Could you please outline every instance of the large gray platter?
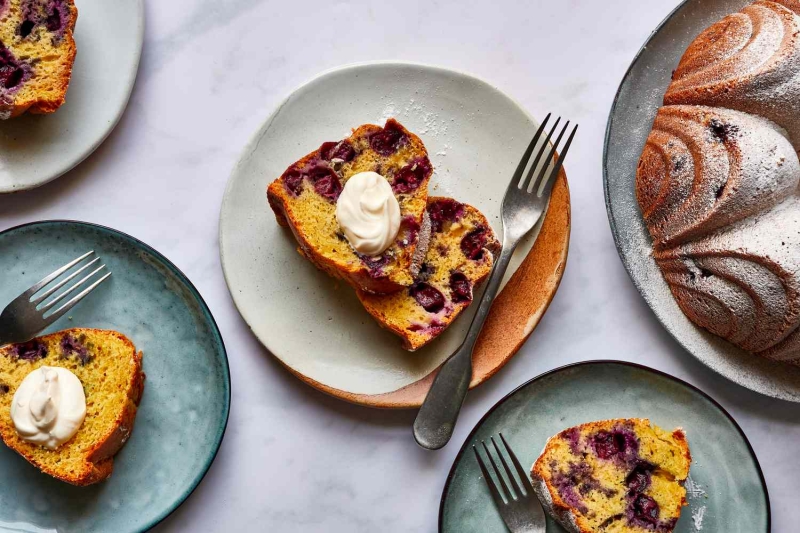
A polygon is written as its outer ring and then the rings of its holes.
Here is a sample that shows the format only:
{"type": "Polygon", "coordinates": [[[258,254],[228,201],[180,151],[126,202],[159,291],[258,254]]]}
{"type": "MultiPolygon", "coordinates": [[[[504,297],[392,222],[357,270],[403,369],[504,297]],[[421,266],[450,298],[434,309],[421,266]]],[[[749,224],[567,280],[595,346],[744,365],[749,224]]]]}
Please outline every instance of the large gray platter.
{"type": "Polygon", "coordinates": [[[635,198],[634,185],[637,163],[657,110],[660,105],[672,72],[686,48],[701,31],[719,19],[742,8],[750,0],[687,0],[665,19],[643,46],[623,79],[612,107],[607,127],[604,157],[604,185],[606,204],[611,227],[620,256],[635,285],[663,325],[687,351],[719,374],[745,387],[766,395],[800,403],[800,369],[784,364],[774,363],[747,353],[693,325],[680,311],[651,255],[651,241],[645,227],[635,198]]]}

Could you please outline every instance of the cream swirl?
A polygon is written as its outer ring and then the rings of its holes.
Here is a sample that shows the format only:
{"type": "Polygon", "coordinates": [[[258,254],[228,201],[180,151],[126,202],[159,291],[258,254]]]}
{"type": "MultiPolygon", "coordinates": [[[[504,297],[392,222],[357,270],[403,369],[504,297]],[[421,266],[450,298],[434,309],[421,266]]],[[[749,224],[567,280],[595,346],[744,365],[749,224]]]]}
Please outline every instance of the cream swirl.
{"type": "Polygon", "coordinates": [[[388,181],[381,175],[371,171],[358,173],[349,178],[337,202],[336,215],[340,227],[351,245],[357,252],[369,256],[379,255],[391,246],[397,236],[401,221],[399,204],[388,181]]]}
{"type": "Polygon", "coordinates": [[[43,366],[31,372],[24,378],[14,395],[11,408],[11,417],[17,432],[23,440],[44,446],[52,450],[57,448],[73,437],[83,423],[86,412],[86,403],[85,394],[80,380],[67,368],[43,366]]]}

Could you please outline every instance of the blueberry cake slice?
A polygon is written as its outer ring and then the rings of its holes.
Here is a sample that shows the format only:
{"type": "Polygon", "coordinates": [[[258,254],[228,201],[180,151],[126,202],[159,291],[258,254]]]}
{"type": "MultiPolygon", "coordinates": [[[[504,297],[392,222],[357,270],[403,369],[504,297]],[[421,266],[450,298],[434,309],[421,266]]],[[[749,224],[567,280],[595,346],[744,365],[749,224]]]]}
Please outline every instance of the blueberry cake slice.
{"type": "Polygon", "coordinates": [[[299,245],[298,251],[324,272],[345,281],[357,289],[373,293],[387,294],[409,287],[414,283],[414,277],[425,254],[429,224],[424,216],[427,199],[427,186],[433,169],[422,141],[394,119],[389,119],[383,127],[368,124],[357,127],[351,136],[338,142],[327,142],[292,165],[268,187],[267,197],[280,225],[290,227],[299,245]],[[337,202],[347,181],[355,175],[373,171],[387,181],[399,206],[400,220],[397,235],[389,247],[377,255],[364,255],[353,248],[337,222],[337,202]]]}
{"type": "Polygon", "coordinates": [[[73,0],[0,0],[0,120],[15,117],[27,111],[34,113],[53,113],[64,103],[77,49],[72,34],[77,18],[77,11],[73,0]]]}
{"type": "MultiPolygon", "coordinates": [[[[142,371],[142,357],[130,340],[118,332],[90,329],[71,329],[33,339],[27,343],[0,346],[0,437],[8,447],[17,452],[43,472],[73,485],[87,485],[104,480],[112,474],[114,456],[130,437],[139,402],[143,391],[145,375],[142,371]],[[85,400],[85,415],[73,435],[55,447],[35,442],[22,431],[11,405],[18,409],[22,404],[20,389],[24,388],[24,381],[39,372],[54,371],[68,371],[75,376],[82,387],[85,400]]],[[[63,403],[65,395],[63,390],[56,395],[63,403]]]]}
{"type": "Polygon", "coordinates": [[[474,288],[484,281],[493,268],[495,254],[499,252],[500,245],[485,217],[475,207],[442,197],[429,197],[427,211],[431,224],[431,233],[428,251],[413,285],[405,290],[389,295],[375,295],[359,291],[358,296],[367,311],[385,328],[400,336],[406,349],[413,351],[419,349],[440,335],[461,313],[472,301],[474,288]]]}
{"type": "Polygon", "coordinates": [[[686,503],[684,484],[689,472],[691,457],[684,432],[678,428],[669,433],[653,425],[646,419],[617,419],[589,423],[570,428],[549,439],[543,452],[533,466],[532,475],[535,489],[546,510],[571,533],[672,533],[686,503]]]}

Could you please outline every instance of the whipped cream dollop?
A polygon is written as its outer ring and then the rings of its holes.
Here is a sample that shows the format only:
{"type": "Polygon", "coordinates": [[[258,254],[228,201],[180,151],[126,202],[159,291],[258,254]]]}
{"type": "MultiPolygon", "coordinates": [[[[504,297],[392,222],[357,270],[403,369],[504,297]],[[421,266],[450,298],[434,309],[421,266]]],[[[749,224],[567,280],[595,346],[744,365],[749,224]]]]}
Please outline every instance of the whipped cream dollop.
{"type": "Polygon", "coordinates": [[[11,408],[11,417],[17,432],[23,440],[42,445],[52,450],[67,442],[77,432],[84,420],[86,412],[86,402],[84,390],[80,381],[76,375],[66,368],[42,366],[28,374],[23,380],[14,395],[11,408]]]}
{"type": "Polygon", "coordinates": [[[369,171],[355,174],[347,181],[337,202],[336,215],[339,225],[351,245],[357,252],[369,256],[379,255],[391,246],[397,236],[401,221],[399,204],[388,181],[380,174],[369,171]]]}

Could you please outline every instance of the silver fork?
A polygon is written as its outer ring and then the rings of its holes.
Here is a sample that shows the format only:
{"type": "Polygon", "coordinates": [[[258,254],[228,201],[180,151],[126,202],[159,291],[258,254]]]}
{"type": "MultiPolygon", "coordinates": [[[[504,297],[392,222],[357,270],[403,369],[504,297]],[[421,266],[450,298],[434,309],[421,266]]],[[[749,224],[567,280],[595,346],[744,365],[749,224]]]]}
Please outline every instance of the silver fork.
{"type": "Polygon", "coordinates": [[[100,261],[100,257],[95,257],[94,251],[90,251],[58,269],[28,289],[10,303],[0,314],[0,346],[10,343],[24,342],[31,339],[62,316],[110,276],[112,272],[104,271],[106,264],[96,267],[87,275],[49,300],[57,291],[100,261]],[[53,311],[54,306],[81,288],[83,289],[53,311]],[[86,284],[91,282],[91,284],[83,288],[86,284]],[[71,273],[67,272],[75,268],[71,273]],[[98,278],[98,274],[104,274],[98,278]]]}
{"type": "Polygon", "coordinates": [[[500,481],[500,486],[492,479],[486,464],[475,445],[473,449],[477,459],[482,473],[501,516],[511,533],[546,533],[546,520],[544,511],[534,492],[527,473],[521,466],[517,457],[500,432],[499,436],[519,478],[519,484],[493,436],[490,439],[508,480],[507,484],[502,473],[485,442],[481,441],[484,450],[493,468],[495,476],[500,481]]]}
{"type": "Polygon", "coordinates": [[[551,115],[549,113],[540,126],[518,165],[506,192],[502,207],[503,246],[464,341],[443,365],[435,379],[417,416],[413,427],[415,439],[420,446],[433,450],[442,448],[451,437],[472,376],[472,352],[515,249],[521,240],[535,225],[543,214],[554,183],[559,173],[577,130],[577,124],[572,130],[559,157],[555,159],[557,149],[569,126],[569,120],[563,127],[554,143],[549,143],[561,120],[560,116],[555,122],[544,140],[540,143],[551,115]],[[542,144],[526,175],[525,171],[537,144],[542,144]],[[534,174],[541,160],[541,168],[533,179],[534,174]],[[550,146],[547,156],[542,160],[543,153],[550,146]],[[554,164],[551,171],[547,173],[551,160],[554,164]]]}

